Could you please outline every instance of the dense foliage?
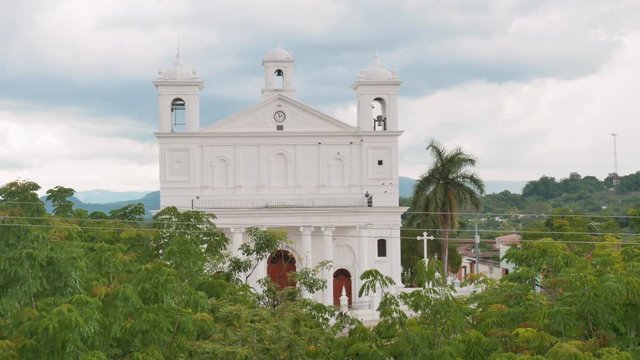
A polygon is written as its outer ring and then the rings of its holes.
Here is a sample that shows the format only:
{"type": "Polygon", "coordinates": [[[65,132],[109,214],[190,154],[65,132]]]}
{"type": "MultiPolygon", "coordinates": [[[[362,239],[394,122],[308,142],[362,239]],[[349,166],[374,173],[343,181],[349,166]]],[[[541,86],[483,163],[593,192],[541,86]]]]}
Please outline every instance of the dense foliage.
{"type": "Polygon", "coordinates": [[[623,194],[640,191],[640,171],[635,173],[619,177],[620,184],[614,187],[613,184],[613,178],[611,175],[602,181],[593,176],[583,176],[573,171],[569,176],[558,181],[553,177],[543,176],[538,180],[531,181],[526,184],[523,190],[522,194],[524,198],[529,198],[550,199],[558,197],[563,194],[572,194],[597,192],[610,189],[614,190],[618,194],[623,194]]]}
{"type": "MultiPolygon", "coordinates": [[[[422,269],[419,285],[431,285],[409,293],[399,292],[391,279],[374,270],[364,272],[360,295],[378,294],[382,319],[376,326],[364,326],[361,322],[306,299],[303,295],[327,286],[317,275],[328,263],[296,272],[296,286],[279,291],[267,280],[261,281],[261,289],[252,289],[247,283],[247,276],[263,258],[287,241],[281,233],[248,229],[251,240],[243,245],[242,257],[232,258],[226,251],[228,240],[215,226],[215,219],[205,213],[167,208],[157,214],[152,222],[138,221],[136,206],[106,215],[68,209],[64,194],[73,193],[65,188],[54,188],[51,194],[60,208],[54,215],[47,215],[36,193],[38,184],[18,180],[0,187],[0,359],[183,359],[190,358],[255,359],[630,359],[640,357],[640,243],[594,232],[575,237],[575,229],[591,225],[566,213],[540,222],[522,247],[510,250],[507,258],[519,267],[500,283],[477,277],[482,291],[465,298],[455,297],[452,289],[442,284],[438,272],[442,265],[434,260],[422,269]],[[554,239],[540,237],[553,228],[554,239]]],[[[629,226],[638,226],[638,218],[631,218],[629,226]]],[[[605,229],[615,224],[600,224],[605,229]]]]}
{"type": "MultiPolygon", "coordinates": [[[[565,213],[585,217],[587,223],[592,223],[590,228],[584,227],[580,231],[595,232],[602,232],[601,225],[605,219],[610,229],[614,221],[616,226],[614,230],[625,233],[635,233],[639,231],[632,225],[637,221],[633,217],[640,207],[640,191],[631,192],[608,189],[605,183],[609,180],[601,181],[591,175],[583,177],[576,173],[571,173],[568,177],[556,182],[555,178],[543,176],[539,180],[528,182],[521,195],[505,191],[495,194],[485,195],[482,199],[482,214],[478,216],[467,216],[462,219],[468,223],[461,225],[462,230],[472,231],[470,224],[479,222],[482,229],[490,232],[482,234],[489,238],[514,232],[526,231],[530,228],[538,226],[546,216],[557,213],[565,213]]],[[[637,173],[620,178],[633,179],[637,173]]]]}

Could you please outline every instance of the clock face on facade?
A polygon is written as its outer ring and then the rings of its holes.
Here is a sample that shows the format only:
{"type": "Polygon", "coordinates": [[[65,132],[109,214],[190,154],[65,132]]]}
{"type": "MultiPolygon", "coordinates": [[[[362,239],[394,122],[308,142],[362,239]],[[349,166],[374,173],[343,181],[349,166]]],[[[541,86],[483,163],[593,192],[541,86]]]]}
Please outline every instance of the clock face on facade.
{"type": "Polygon", "coordinates": [[[278,123],[280,123],[284,122],[286,118],[286,114],[282,111],[279,110],[275,112],[273,116],[274,120],[278,123]]]}

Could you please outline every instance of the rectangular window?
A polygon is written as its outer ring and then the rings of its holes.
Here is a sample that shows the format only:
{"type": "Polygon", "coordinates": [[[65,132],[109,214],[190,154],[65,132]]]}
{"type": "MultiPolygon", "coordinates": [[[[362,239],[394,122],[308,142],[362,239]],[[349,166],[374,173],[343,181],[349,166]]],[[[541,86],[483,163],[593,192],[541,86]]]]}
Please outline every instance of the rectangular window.
{"type": "Polygon", "coordinates": [[[281,131],[285,128],[284,127],[283,125],[277,125],[277,128],[276,126],[277,131],[281,131]]]}
{"type": "Polygon", "coordinates": [[[387,255],[386,239],[378,239],[377,242],[377,257],[386,257],[387,255]]]}
{"type": "Polygon", "coordinates": [[[377,163],[380,167],[381,166],[383,165],[383,160],[378,160],[377,163]]]}

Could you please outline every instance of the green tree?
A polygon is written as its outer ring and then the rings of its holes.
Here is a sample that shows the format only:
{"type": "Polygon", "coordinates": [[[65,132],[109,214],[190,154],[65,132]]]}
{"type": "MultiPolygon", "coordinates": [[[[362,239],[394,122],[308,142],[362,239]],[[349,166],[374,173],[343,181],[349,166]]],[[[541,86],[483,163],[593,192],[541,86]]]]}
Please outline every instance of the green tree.
{"type": "Polygon", "coordinates": [[[195,281],[199,282],[204,274],[222,270],[221,266],[223,253],[227,246],[228,240],[224,234],[213,223],[214,215],[199,211],[187,211],[181,212],[174,206],[163,209],[154,216],[154,228],[158,230],[158,238],[155,242],[155,248],[157,256],[169,264],[185,282],[195,281]]]}
{"type": "Polygon", "coordinates": [[[54,215],[62,217],[69,217],[73,215],[73,201],[67,200],[75,194],[75,190],[71,188],[68,188],[60,186],[57,186],[53,188],[46,191],[47,195],[46,200],[51,202],[54,208],[54,215]]]}
{"type": "Polygon", "coordinates": [[[529,197],[539,198],[547,200],[560,196],[562,194],[562,190],[560,185],[554,177],[542,176],[539,180],[535,181],[531,181],[526,184],[521,195],[525,198],[531,198],[529,197]]]}
{"type": "Polygon", "coordinates": [[[270,230],[262,230],[256,227],[249,227],[246,231],[250,237],[250,241],[242,243],[239,250],[243,257],[230,257],[229,262],[228,271],[231,278],[240,283],[248,284],[249,279],[263,260],[267,259],[280,246],[287,242],[286,233],[280,231],[270,230]]]}
{"type": "Polygon", "coordinates": [[[136,204],[129,204],[121,208],[109,211],[109,215],[111,219],[121,220],[128,221],[141,221],[146,212],[143,203],[138,203],[136,204]]]}
{"type": "Polygon", "coordinates": [[[46,212],[43,202],[39,198],[36,192],[41,188],[37,183],[23,180],[18,180],[7,183],[0,188],[0,209],[10,215],[18,216],[39,217],[44,216],[46,212]]]}
{"type": "Polygon", "coordinates": [[[449,152],[440,144],[433,139],[426,148],[435,162],[417,181],[414,190],[412,201],[412,209],[424,213],[426,224],[431,220],[438,224],[442,236],[441,251],[443,262],[443,274],[449,274],[449,262],[448,255],[450,234],[458,228],[459,211],[468,206],[478,210],[480,206],[480,195],[484,193],[484,184],[477,174],[473,173],[470,169],[478,163],[475,158],[465,153],[458,147],[449,152]]]}
{"type": "Polygon", "coordinates": [[[629,209],[627,213],[628,216],[630,217],[629,222],[629,226],[634,232],[639,233],[640,233],[640,210],[635,208],[633,209],[629,209]]]}

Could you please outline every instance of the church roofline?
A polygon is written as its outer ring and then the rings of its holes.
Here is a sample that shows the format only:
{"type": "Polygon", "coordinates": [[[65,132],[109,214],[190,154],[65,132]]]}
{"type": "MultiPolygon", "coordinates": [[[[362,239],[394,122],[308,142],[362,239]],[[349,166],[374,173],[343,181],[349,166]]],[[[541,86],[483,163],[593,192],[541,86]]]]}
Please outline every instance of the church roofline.
{"type": "Polygon", "coordinates": [[[296,61],[293,59],[269,59],[265,60],[262,60],[262,65],[264,65],[267,63],[293,63],[296,61]]]}
{"type": "MultiPolygon", "coordinates": [[[[253,111],[271,102],[275,99],[286,102],[299,107],[337,126],[341,127],[346,131],[359,131],[359,129],[344,122],[319,111],[300,101],[283,94],[276,94],[276,95],[266,98],[254,105],[250,107],[235,113],[212,124],[206,127],[199,129],[198,132],[206,132],[204,133],[214,132],[218,128],[222,127],[228,123],[232,123],[235,119],[253,111]]],[[[290,134],[293,132],[287,132],[290,134]]]]}
{"type": "MultiPolygon", "coordinates": [[[[357,89],[355,88],[359,86],[374,85],[386,85],[397,86],[401,85],[403,81],[399,80],[366,80],[358,79],[353,82],[353,83],[351,87],[353,89],[357,89]]],[[[380,88],[376,88],[377,91],[380,88]]]]}
{"type": "Polygon", "coordinates": [[[364,131],[354,128],[351,132],[339,131],[308,131],[264,132],[259,132],[255,131],[251,132],[242,131],[228,132],[205,131],[202,129],[197,132],[172,132],[174,133],[157,132],[153,133],[159,138],[184,137],[210,137],[213,133],[217,137],[278,137],[287,138],[293,135],[301,137],[309,137],[318,138],[319,136],[330,137],[354,137],[363,136],[386,137],[395,137],[400,135],[404,132],[403,130],[393,131],[364,131]]]}
{"type": "MultiPolygon", "coordinates": [[[[277,216],[290,215],[294,218],[308,215],[323,214],[335,214],[341,212],[347,212],[351,215],[355,216],[362,215],[366,216],[391,214],[394,215],[400,215],[408,211],[409,207],[393,206],[378,206],[376,207],[361,207],[339,208],[271,208],[249,209],[216,209],[206,210],[220,215],[233,216],[231,215],[248,216],[277,216]]],[[[334,224],[337,226],[362,225],[361,221],[348,221],[340,224],[334,224]]],[[[291,221],[291,225],[297,225],[298,221],[291,221]]],[[[300,219],[300,223],[309,222],[305,219],[300,219]]]]}
{"type": "Polygon", "coordinates": [[[186,86],[191,86],[198,85],[200,91],[204,89],[204,82],[200,79],[194,79],[172,80],[167,80],[161,79],[163,80],[157,80],[153,81],[154,86],[158,89],[158,86],[169,86],[173,87],[186,86]]]}

